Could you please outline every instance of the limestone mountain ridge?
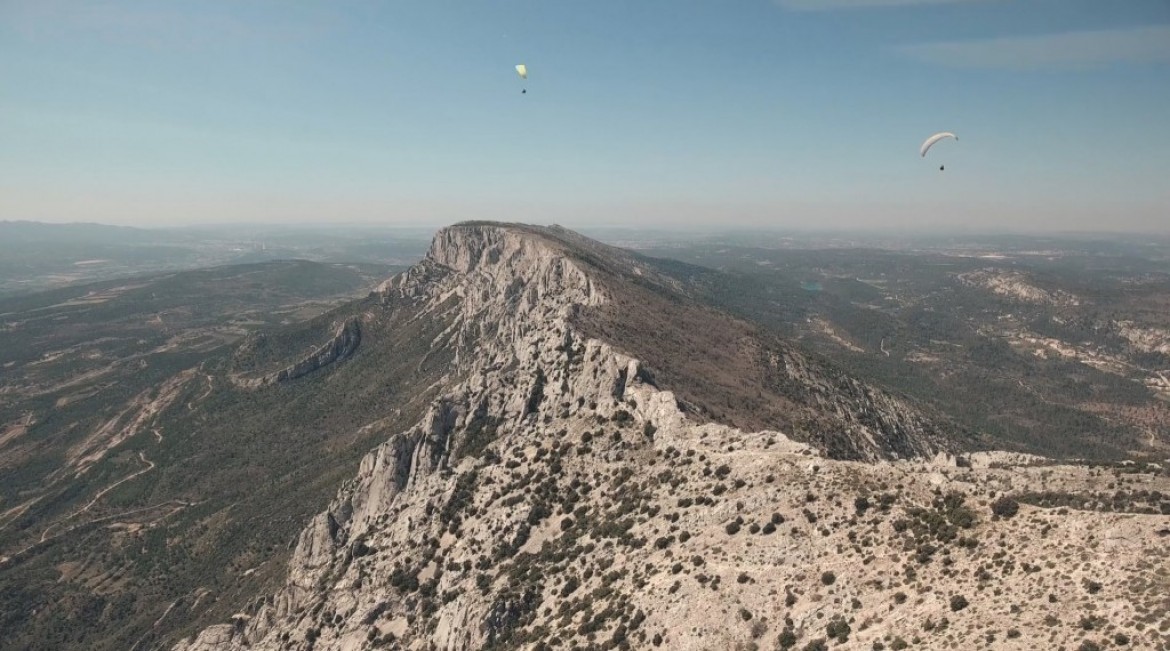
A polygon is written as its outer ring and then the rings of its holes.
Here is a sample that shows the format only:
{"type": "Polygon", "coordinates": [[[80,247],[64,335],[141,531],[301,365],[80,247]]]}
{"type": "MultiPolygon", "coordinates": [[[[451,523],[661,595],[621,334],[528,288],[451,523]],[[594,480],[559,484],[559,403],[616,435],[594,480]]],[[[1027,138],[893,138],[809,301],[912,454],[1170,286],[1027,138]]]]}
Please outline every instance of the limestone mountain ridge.
{"type": "MultiPolygon", "coordinates": [[[[951,455],[973,444],[962,434],[898,396],[836,371],[770,335],[690,299],[685,282],[652,260],[594,242],[564,229],[475,222],[440,230],[423,262],[379,286],[373,301],[448,325],[429,344],[452,360],[421,420],[380,443],[298,538],[283,588],[255,599],[244,611],[176,646],[183,651],[242,649],[733,648],[788,648],[827,639],[844,648],[897,648],[930,632],[924,648],[941,648],[997,635],[1012,648],[1034,648],[1038,640],[1073,640],[1085,630],[1024,628],[1043,617],[1031,593],[1052,588],[1112,598],[1108,608],[1086,610],[1102,630],[1140,636],[1134,622],[1165,605],[1163,596],[1120,603],[1130,575],[1103,571],[1109,556],[1143,550],[1167,519],[1155,513],[1055,515],[1035,505],[994,513],[987,496],[1081,490],[1094,485],[1088,470],[995,453],[965,454],[962,468],[951,455]],[[1072,530],[1106,545],[1080,564],[1051,544],[1072,530]],[[1004,566],[1006,538],[1014,557],[1068,560],[1067,572],[1004,566]],[[1012,609],[984,594],[1009,584],[1018,596],[1012,609]],[[1030,539],[1021,532],[1032,526],[1047,533],[1030,539]]],[[[327,360],[340,366],[363,354],[364,341],[327,360]]],[[[1132,482],[1165,483],[1165,478],[1137,473],[1132,482]]]]}

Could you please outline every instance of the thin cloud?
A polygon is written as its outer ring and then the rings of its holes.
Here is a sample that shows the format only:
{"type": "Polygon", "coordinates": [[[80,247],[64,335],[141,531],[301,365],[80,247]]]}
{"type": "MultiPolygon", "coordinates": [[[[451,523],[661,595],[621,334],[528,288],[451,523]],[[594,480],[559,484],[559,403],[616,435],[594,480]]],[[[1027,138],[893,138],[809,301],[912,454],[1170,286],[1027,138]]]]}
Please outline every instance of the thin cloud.
{"type": "Polygon", "coordinates": [[[1151,26],[1091,31],[1072,32],[1022,37],[1007,37],[976,40],[929,43],[899,47],[899,51],[914,58],[935,64],[965,68],[1033,70],[1090,69],[1120,63],[1155,63],[1170,62],[1170,25],[1151,26]]]}
{"type": "Polygon", "coordinates": [[[798,11],[818,11],[840,9],[872,8],[881,7],[900,7],[922,5],[956,4],[966,2],[976,2],[988,0],[774,0],[775,3],[785,8],[798,11]]]}

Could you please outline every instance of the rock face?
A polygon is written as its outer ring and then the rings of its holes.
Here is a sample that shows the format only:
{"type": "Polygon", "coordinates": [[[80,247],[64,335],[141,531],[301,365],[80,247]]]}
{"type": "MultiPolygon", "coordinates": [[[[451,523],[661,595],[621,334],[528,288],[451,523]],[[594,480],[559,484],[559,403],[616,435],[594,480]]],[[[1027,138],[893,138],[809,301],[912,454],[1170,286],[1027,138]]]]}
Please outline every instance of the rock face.
{"type": "Polygon", "coordinates": [[[301,359],[278,371],[257,377],[248,377],[236,374],[229,376],[235,385],[245,388],[258,388],[282,382],[298,379],[336,362],[342,361],[355,353],[361,342],[361,330],[359,318],[348,318],[337,327],[331,339],[301,359]]]}
{"type": "MultiPolygon", "coordinates": [[[[747,431],[699,419],[644,362],[618,346],[582,332],[582,313],[600,314],[630,299],[629,276],[657,295],[673,291],[670,280],[629,264],[630,257],[557,229],[467,223],[440,231],[423,263],[381,286],[382,297],[415,301],[427,311],[452,316],[451,327],[430,344],[457,351],[447,384],[421,420],[369,452],[356,475],[299,536],[283,589],[258,599],[230,625],[215,626],[175,646],[177,651],[255,649],[376,649],[646,648],[695,649],[772,648],[790,637],[803,645],[828,635],[866,649],[875,641],[925,636],[931,648],[972,648],[993,633],[1008,648],[1058,647],[1086,636],[1072,618],[1087,612],[1135,639],[1154,640],[1131,623],[1153,612],[1148,631],[1170,625],[1170,579],[1148,575],[1139,596],[1130,581],[1147,564],[1166,563],[1165,551],[1152,543],[1164,515],[1059,514],[1024,505],[1011,519],[992,519],[986,487],[1005,493],[1043,485],[1053,490],[1092,481],[1088,471],[1048,466],[970,468],[953,457],[870,464],[825,458],[824,437],[801,442],[774,430],[747,431]],[[1048,591],[1061,596],[1060,626],[1043,626],[1048,591]],[[1051,559],[1056,569],[1021,565],[1051,559]],[[1066,543],[1072,540],[1102,542],[1099,548],[1066,543]]],[[[932,458],[946,447],[921,434],[930,421],[881,391],[823,369],[791,351],[764,357],[759,367],[807,390],[802,396],[825,409],[820,423],[846,431],[850,450],[869,450],[872,457],[917,456],[932,458]]]]}
{"type": "Polygon", "coordinates": [[[1157,328],[1142,328],[1129,321],[1114,322],[1120,336],[1129,342],[1132,347],[1140,352],[1155,353],[1170,355],[1170,331],[1157,328]]]}
{"type": "Polygon", "coordinates": [[[957,275],[959,282],[968,285],[983,288],[999,296],[1022,303],[1067,307],[1080,305],[1081,301],[1075,296],[1062,290],[1049,291],[1036,286],[1026,274],[991,268],[957,275]]]}

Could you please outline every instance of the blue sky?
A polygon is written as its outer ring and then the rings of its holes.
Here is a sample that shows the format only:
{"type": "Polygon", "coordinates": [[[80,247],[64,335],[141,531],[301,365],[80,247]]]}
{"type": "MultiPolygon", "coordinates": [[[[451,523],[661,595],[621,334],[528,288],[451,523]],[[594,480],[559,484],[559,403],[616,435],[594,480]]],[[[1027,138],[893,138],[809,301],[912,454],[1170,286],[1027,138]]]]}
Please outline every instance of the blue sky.
{"type": "Polygon", "coordinates": [[[1161,0],[662,0],[572,2],[553,0],[330,2],[76,2],[0,0],[0,218],[144,225],[239,222],[436,224],[480,218],[580,225],[777,225],[783,227],[953,227],[1026,230],[1170,230],[1170,4],[1161,0]],[[942,142],[924,162],[916,151],[923,138],[940,129],[959,133],[959,142],[942,142]],[[512,70],[521,61],[530,67],[526,84],[512,70]]]}

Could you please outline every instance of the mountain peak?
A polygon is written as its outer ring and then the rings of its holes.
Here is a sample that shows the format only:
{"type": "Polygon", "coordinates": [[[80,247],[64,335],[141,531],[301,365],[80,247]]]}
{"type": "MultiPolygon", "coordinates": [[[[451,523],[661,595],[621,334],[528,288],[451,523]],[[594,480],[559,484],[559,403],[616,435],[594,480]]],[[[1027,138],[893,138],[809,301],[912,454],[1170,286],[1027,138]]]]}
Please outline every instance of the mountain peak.
{"type": "Polygon", "coordinates": [[[490,222],[465,222],[438,230],[426,255],[426,259],[466,274],[485,264],[496,264],[502,259],[513,259],[520,256],[534,256],[544,258],[555,256],[560,252],[553,239],[545,235],[545,228],[518,224],[506,224],[490,222]]]}
{"type": "Polygon", "coordinates": [[[433,238],[427,259],[459,271],[469,271],[484,262],[491,264],[513,256],[561,257],[594,267],[594,271],[628,269],[634,264],[635,257],[626,251],[606,245],[558,225],[547,226],[481,221],[468,221],[440,229],[433,238]]]}
{"type": "Polygon", "coordinates": [[[955,448],[953,427],[901,398],[850,377],[801,352],[774,335],[691,299],[685,280],[676,276],[680,265],[647,258],[593,240],[564,228],[488,222],[466,222],[442,229],[435,236],[423,262],[381,286],[382,296],[410,296],[417,300],[458,297],[464,320],[486,322],[490,330],[521,317],[528,320],[522,327],[535,327],[538,321],[555,330],[607,342],[643,364],[697,416],[750,430],[779,429],[836,457],[864,459],[924,457],[955,448]]]}

